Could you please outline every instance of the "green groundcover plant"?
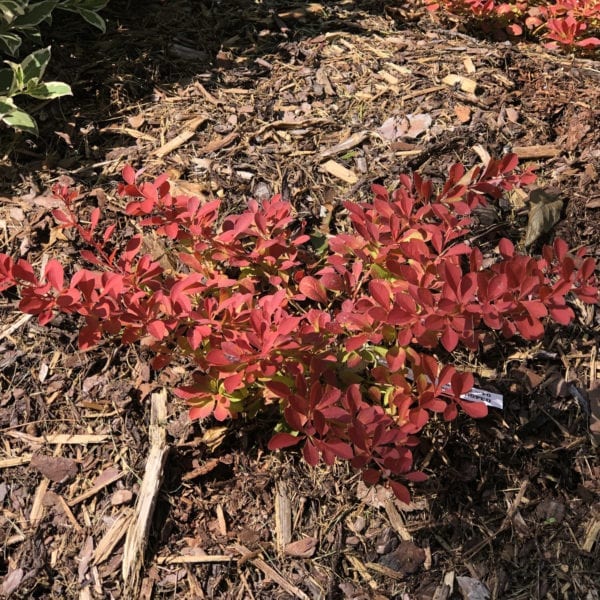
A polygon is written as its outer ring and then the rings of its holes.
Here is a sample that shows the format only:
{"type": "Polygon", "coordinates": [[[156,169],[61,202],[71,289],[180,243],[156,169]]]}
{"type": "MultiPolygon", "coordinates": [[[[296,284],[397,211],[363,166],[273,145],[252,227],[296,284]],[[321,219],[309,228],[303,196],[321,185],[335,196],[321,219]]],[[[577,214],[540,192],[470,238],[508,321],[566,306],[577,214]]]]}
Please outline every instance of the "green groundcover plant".
{"type": "Polygon", "coordinates": [[[474,385],[473,375],[439,359],[461,345],[476,353],[484,335],[540,339],[549,320],[567,326],[575,317],[569,298],[588,303],[598,303],[594,261],[582,249],[572,253],[561,239],[544,248],[539,258],[519,254],[509,239],[501,239],[494,257],[485,257],[469,241],[472,211],[516,187],[534,182],[531,171],[518,171],[515,154],[467,170],[460,164],[454,165],[440,190],[417,173],[401,176],[394,192],[374,184],[372,202],[345,202],[346,230],[330,235],[307,231],[290,204],[278,195],[261,203],[251,199],[243,213],[219,218],[220,200],[205,201],[193,196],[172,195],[166,174],[147,182],[128,165],[118,192],[129,200],[125,213],[164,239],[176,268],[168,268],[142,250],[144,232],[119,243],[115,241],[116,223],[101,227],[101,209],[86,209],[80,191],[56,184],[54,193],[65,205],[52,213],[60,228],[76,230],[87,247],[80,256],[89,266],[66,276],[63,265],[52,257],[39,275],[28,261],[0,253],[0,290],[16,289],[20,295],[19,309],[48,324],[56,313],[80,315],[79,347],[86,351],[108,337],[120,344],[142,343],[153,352],[152,367],[159,371],[175,360],[187,359],[192,366],[188,382],[173,391],[189,403],[191,418],[253,416],[264,410],[277,410],[282,418],[268,445],[273,450],[299,445],[308,464],[348,460],[368,485],[385,481],[402,501],[410,501],[406,481],[422,481],[426,475],[413,469],[413,451],[419,433],[434,414],[451,421],[461,410],[475,418],[487,415],[487,406],[463,399],[474,385]]]}
{"type": "MultiPolygon", "coordinates": [[[[39,26],[43,23],[51,24],[54,9],[78,13],[86,22],[105,32],[105,21],[96,13],[107,5],[108,0],[45,0],[38,2],[29,2],[29,0],[0,0],[0,52],[13,58],[17,57],[24,38],[36,45],[43,45],[39,26]]],[[[70,86],[61,82],[43,82],[42,78],[50,60],[51,48],[47,47],[32,52],[20,62],[4,60],[8,67],[0,69],[0,121],[11,127],[37,135],[37,126],[35,120],[25,111],[18,107],[13,98],[19,96],[26,96],[37,99],[48,100],[71,94],[70,86]]]]}

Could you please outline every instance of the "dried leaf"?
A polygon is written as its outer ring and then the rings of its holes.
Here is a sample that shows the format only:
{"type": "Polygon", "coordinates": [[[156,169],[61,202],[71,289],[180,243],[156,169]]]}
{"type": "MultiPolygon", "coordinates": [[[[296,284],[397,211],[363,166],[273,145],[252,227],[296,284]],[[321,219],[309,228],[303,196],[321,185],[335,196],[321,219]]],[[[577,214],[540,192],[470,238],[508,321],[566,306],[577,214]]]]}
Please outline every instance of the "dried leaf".
{"type": "Polygon", "coordinates": [[[406,575],[414,573],[419,570],[425,559],[425,551],[410,541],[403,541],[395,550],[386,554],[380,558],[379,563],[395,571],[406,575]]]}
{"type": "Polygon", "coordinates": [[[22,568],[18,568],[10,571],[5,577],[2,583],[2,587],[0,589],[4,597],[9,597],[13,592],[17,590],[23,578],[24,574],[24,570],[22,568]]]}
{"type": "Polygon", "coordinates": [[[301,558],[309,558],[314,555],[317,544],[317,539],[313,537],[307,537],[285,545],[284,553],[289,556],[301,558]]]}
{"type": "Polygon", "coordinates": [[[592,384],[588,392],[588,396],[590,405],[590,430],[596,441],[600,443],[600,380],[595,380],[592,384]]]}
{"type": "Polygon", "coordinates": [[[404,116],[397,116],[389,118],[384,122],[378,130],[378,132],[385,140],[394,141],[401,137],[413,139],[419,136],[429,129],[432,123],[432,119],[429,114],[422,113],[418,114],[408,114],[404,116]]]}
{"type": "Polygon", "coordinates": [[[530,197],[530,201],[532,205],[529,212],[529,218],[524,243],[525,246],[530,246],[542,235],[551,230],[560,219],[563,204],[563,200],[559,198],[557,194],[547,190],[539,189],[531,192],[530,197]]]}
{"type": "Polygon", "coordinates": [[[487,588],[482,582],[477,579],[469,577],[462,577],[460,576],[456,579],[464,600],[489,600],[490,596],[489,590],[487,588]]]}
{"type": "Polygon", "coordinates": [[[471,110],[469,106],[463,105],[455,105],[454,110],[455,114],[461,123],[468,123],[471,118],[471,110]]]}
{"type": "Polygon", "coordinates": [[[78,466],[75,460],[63,457],[53,456],[49,456],[41,454],[37,454],[32,457],[30,465],[39,471],[43,475],[49,479],[56,482],[63,482],[68,479],[74,477],[78,471],[78,466]]]}

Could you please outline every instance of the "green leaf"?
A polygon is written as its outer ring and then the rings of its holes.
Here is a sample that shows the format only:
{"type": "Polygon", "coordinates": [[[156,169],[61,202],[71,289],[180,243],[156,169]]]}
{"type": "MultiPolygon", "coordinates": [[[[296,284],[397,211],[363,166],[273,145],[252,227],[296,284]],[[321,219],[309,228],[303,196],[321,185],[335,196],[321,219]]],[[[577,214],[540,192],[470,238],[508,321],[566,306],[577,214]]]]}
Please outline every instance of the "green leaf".
{"type": "Polygon", "coordinates": [[[5,97],[0,96],[0,116],[3,116],[12,112],[16,109],[14,102],[11,98],[5,97]]]}
{"type": "Polygon", "coordinates": [[[0,69],[0,96],[11,96],[12,88],[14,77],[13,73],[11,69],[0,69]]]}
{"type": "Polygon", "coordinates": [[[14,57],[17,53],[20,46],[22,42],[21,38],[15,33],[0,33],[0,48],[9,55],[14,57]]]}
{"type": "Polygon", "coordinates": [[[21,92],[24,88],[24,75],[23,70],[21,64],[10,61],[5,61],[5,63],[9,65],[13,73],[13,81],[11,90],[10,94],[11,96],[21,92]]]}
{"type": "Polygon", "coordinates": [[[23,15],[14,20],[12,26],[18,28],[37,26],[48,18],[58,3],[58,0],[44,0],[46,1],[39,2],[31,6],[29,10],[23,15]]]}
{"type": "Polygon", "coordinates": [[[5,22],[10,23],[15,19],[21,15],[25,14],[25,7],[27,6],[28,0],[21,0],[21,2],[17,2],[14,0],[2,0],[0,3],[0,14],[2,18],[5,22]]]}
{"type": "Polygon", "coordinates": [[[27,88],[25,93],[30,96],[39,99],[46,100],[61,97],[67,95],[72,95],[72,91],[69,85],[64,82],[53,82],[37,83],[35,87],[27,88]]]}
{"type": "Polygon", "coordinates": [[[2,119],[6,124],[16,129],[21,130],[36,135],[38,134],[37,124],[31,116],[24,111],[15,107],[12,112],[3,116],[2,119]]]}
{"type": "Polygon", "coordinates": [[[94,12],[83,8],[79,8],[76,12],[87,22],[97,28],[103,33],[107,32],[106,31],[106,25],[104,19],[94,12]]]}
{"type": "Polygon", "coordinates": [[[21,63],[25,87],[32,80],[38,80],[42,78],[50,59],[51,53],[50,47],[46,47],[38,50],[28,55],[21,63]]]}

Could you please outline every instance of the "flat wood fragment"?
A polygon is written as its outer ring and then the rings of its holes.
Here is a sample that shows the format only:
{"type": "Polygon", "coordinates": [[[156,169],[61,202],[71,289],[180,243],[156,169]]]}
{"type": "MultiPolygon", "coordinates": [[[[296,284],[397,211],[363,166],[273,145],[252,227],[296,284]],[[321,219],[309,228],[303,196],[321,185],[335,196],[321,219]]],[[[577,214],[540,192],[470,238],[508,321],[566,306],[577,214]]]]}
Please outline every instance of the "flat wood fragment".
{"type": "Polygon", "coordinates": [[[582,549],[587,552],[591,552],[594,545],[595,544],[600,533],[600,519],[594,518],[591,523],[587,526],[586,531],[586,537],[582,545],[582,549]]]}
{"type": "Polygon", "coordinates": [[[116,468],[108,468],[96,479],[98,480],[90,489],[67,502],[68,506],[72,507],[93,496],[101,490],[122,478],[125,474],[116,468]]]}
{"type": "Polygon", "coordinates": [[[201,153],[204,154],[214,152],[229,145],[236,140],[238,136],[237,132],[232,132],[228,134],[215,139],[210,142],[205,146],[200,149],[201,153]]]}
{"type": "Polygon", "coordinates": [[[43,436],[34,436],[18,431],[10,431],[3,434],[34,445],[52,444],[69,445],[82,445],[102,443],[108,439],[109,435],[93,434],[50,434],[43,436]]]}
{"type": "Polygon", "coordinates": [[[128,530],[124,550],[122,568],[122,576],[125,588],[125,597],[134,598],[139,597],[140,579],[148,536],[159,490],[162,482],[163,470],[168,452],[166,432],[167,410],[167,398],[166,389],[152,395],[149,434],[150,449],[146,465],[145,474],[140,488],[135,510],[135,516],[128,530]]]}
{"type": "Polygon", "coordinates": [[[224,555],[220,555],[197,554],[195,555],[181,555],[163,556],[157,557],[157,564],[161,565],[176,564],[203,564],[229,562],[235,560],[233,556],[222,554],[224,555]]]}
{"type": "Polygon", "coordinates": [[[453,87],[458,85],[461,91],[471,94],[474,94],[476,90],[477,86],[477,82],[472,79],[456,74],[449,74],[441,81],[449,86],[453,87]]]}
{"type": "Polygon", "coordinates": [[[405,576],[401,573],[383,565],[377,563],[369,562],[364,565],[372,571],[374,571],[388,578],[393,579],[400,581],[404,580],[405,576]]]}
{"type": "Polygon", "coordinates": [[[48,489],[49,483],[50,480],[44,477],[38,486],[33,502],[29,517],[29,521],[32,527],[35,527],[42,521],[45,509],[43,503],[44,497],[48,489]]]}
{"type": "Polygon", "coordinates": [[[352,171],[341,164],[333,160],[329,160],[321,166],[321,169],[330,174],[336,177],[349,184],[355,184],[358,180],[358,176],[352,171]]]}
{"type": "Polygon", "coordinates": [[[208,121],[208,117],[205,114],[192,119],[184,124],[184,128],[179,134],[159,148],[151,153],[159,158],[161,158],[172,152],[184,144],[194,136],[198,128],[203,124],[208,121]]]}
{"type": "Polygon", "coordinates": [[[535,145],[531,146],[516,146],[512,148],[512,152],[516,154],[521,159],[531,159],[552,158],[560,155],[561,151],[559,147],[554,145],[535,145]]]}
{"type": "Polygon", "coordinates": [[[468,75],[469,74],[473,74],[476,72],[476,68],[471,57],[468,56],[463,59],[463,64],[468,75]]]}
{"type": "Polygon", "coordinates": [[[379,589],[377,583],[368,571],[367,567],[360,560],[357,556],[349,555],[345,557],[350,562],[352,566],[360,575],[364,579],[371,589],[375,590],[379,589]]]}
{"type": "Polygon", "coordinates": [[[275,523],[276,543],[278,551],[282,552],[285,546],[291,542],[292,536],[292,528],[291,505],[288,488],[285,482],[278,481],[276,485],[275,501],[275,523]]]}
{"type": "MultiPolygon", "coordinates": [[[[294,598],[297,598],[301,600],[310,600],[308,596],[300,589],[292,584],[277,571],[260,558],[251,558],[250,562],[284,590],[294,598]]],[[[250,550],[239,544],[234,544],[233,546],[244,558],[244,555],[250,554],[250,550]]]]}
{"type": "Polygon", "coordinates": [[[384,503],[384,507],[391,525],[404,541],[412,541],[413,537],[406,527],[403,519],[391,498],[387,498],[384,503]]]}
{"type": "Polygon", "coordinates": [[[27,464],[31,461],[32,455],[30,454],[16,457],[9,457],[0,459],[0,469],[13,467],[22,465],[27,464]]]}
{"type": "Polygon", "coordinates": [[[330,148],[324,150],[319,153],[320,158],[328,158],[349,150],[360,145],[363,141],[369,137],[370,133],[364,129],[363,131],[357,132],[351,135],[343,141],[330,148]]]}
{"type": "Polygon", "coordinates": [[[16,321],[7,327],[0,331],[0,340],[1,340],[9,336],[30,320],[34,316],[30,314],[21,314],[16,320],[16,321]]]}
{"type": "Polygon", "coordinates": [[[126,509],[118,516],[98,543],[94,552],[92,561],[96,565],[110,558],[114,549],[124,536],[131,522],[132,516],[132,510],[126,509]]]}

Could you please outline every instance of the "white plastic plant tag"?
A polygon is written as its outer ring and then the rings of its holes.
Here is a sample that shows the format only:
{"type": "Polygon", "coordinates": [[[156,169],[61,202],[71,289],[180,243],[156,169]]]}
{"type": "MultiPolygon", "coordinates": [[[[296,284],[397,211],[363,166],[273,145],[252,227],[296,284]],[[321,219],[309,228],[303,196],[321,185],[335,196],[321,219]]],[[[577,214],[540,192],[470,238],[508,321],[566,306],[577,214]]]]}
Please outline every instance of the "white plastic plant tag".
{"type": "MultiPolygon", "coordinates": [[[[484,402],[487,406],[496,408],[503,409],[503,395],[501,394],[491,392],[473,387],[471,391],[460,396],[461,399],[474,402],[484,402]]],[[[442,387],[445,391],[446,389],[450,390],[450,384],[442,387]]]]}

